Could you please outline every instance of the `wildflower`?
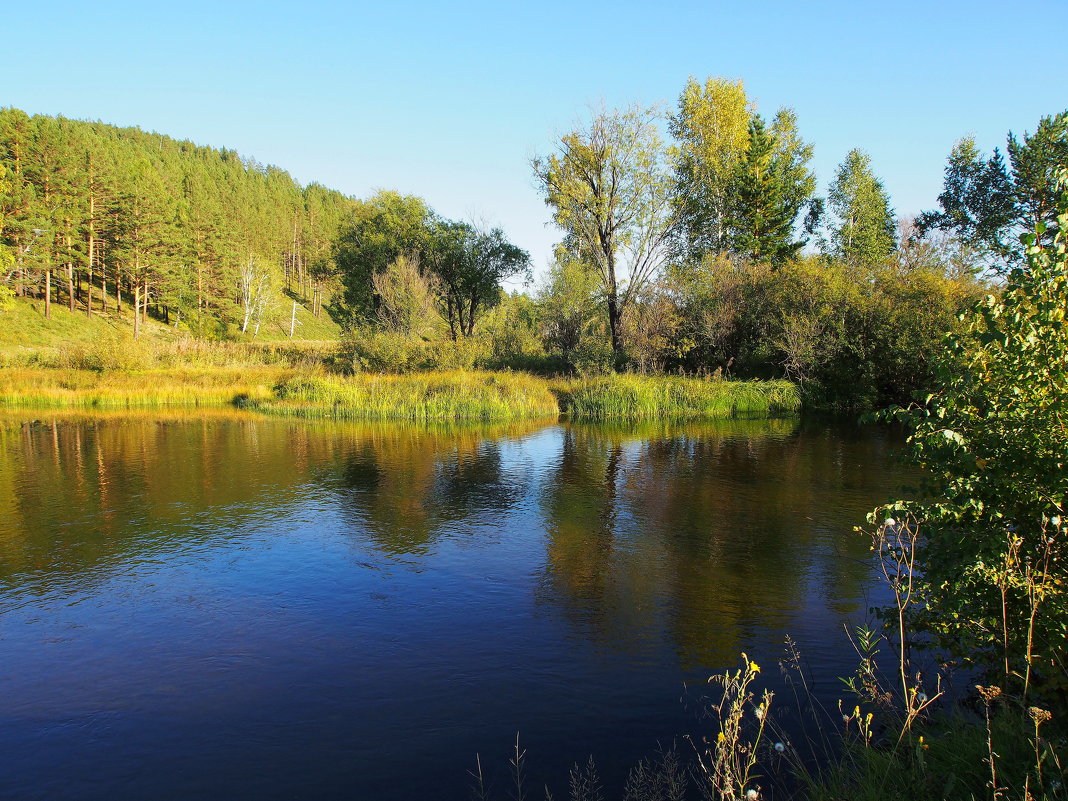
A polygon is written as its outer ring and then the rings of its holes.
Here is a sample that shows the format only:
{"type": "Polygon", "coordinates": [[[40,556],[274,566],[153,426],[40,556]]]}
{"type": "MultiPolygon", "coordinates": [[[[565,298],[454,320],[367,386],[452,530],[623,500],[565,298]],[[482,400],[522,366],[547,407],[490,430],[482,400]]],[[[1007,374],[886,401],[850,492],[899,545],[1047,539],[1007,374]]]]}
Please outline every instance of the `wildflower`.
{"type": "Polygon", "coordinates": [[[758,720],[763,720],[765,713],[765,708],[762,704],[755,709],[755,714],[758,720]]]}
{"type": "Polygon", "coordinates": [[[919,692],[916,696],[917,702],[921,705],[926,704],[928,700],[928,696],[923,692],[919,692]]]}
{"type": "Polygon", "coordinates": [[[780,754],[784,753],[785,749],[785,745],[781,742],[777,742],[774,746],[775,751],[780,754]]]}
{"type": "Polygon", "coordinates": [[[1030,716],[1035,723],[1039,725],[1051,719],[1053,714],[1047,710],[1042,709],[1038,707],[1030,707],[1028,710],[1030,716]]]}
{"type": "Polygon", "coordinates": [[[760,798],[760,794],[758,790],[752,788],[747,790],[745,796],[748,801],[756,801],[760,798]]]}

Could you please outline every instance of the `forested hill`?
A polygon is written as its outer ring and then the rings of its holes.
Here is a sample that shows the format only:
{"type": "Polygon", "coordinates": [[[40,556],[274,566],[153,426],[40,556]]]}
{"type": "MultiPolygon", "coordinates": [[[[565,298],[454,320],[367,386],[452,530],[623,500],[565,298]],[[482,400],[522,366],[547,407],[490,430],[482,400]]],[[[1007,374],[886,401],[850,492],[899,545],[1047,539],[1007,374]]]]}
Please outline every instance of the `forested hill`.
{"type": "Polygon", "coordinates": [[[269,282],[305,302],[313,313],[320,314],[324,284],[331,272],[331,251],[340,226],[359,201],[314,183],[302,188],[286,171],[239,156],[232,150],[212,148],[141,130],[47,116],[30,116],[15,108],[0,110],[0,232],[2,272],[17,295],[47,298],[90,313],[132,307],[135,321],[143,319],[149,306],[168,321],[176,315],[195,332],[207,335],[250,326],[258,320],[255,298],[268,296],[258,285],[269,282]]]}

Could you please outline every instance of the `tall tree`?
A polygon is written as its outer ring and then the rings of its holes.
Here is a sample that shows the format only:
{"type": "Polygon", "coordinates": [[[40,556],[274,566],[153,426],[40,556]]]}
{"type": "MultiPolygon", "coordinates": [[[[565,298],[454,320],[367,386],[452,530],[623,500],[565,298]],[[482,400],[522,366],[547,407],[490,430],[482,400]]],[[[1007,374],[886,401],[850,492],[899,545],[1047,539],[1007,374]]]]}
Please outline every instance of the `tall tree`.
{"type": "Polygon", "coordinates": [[[825,252],[854,266],[870,267],[877,264],[893,253],[896,243],[896,226],[888,195],[882,183],[870,169],[870,156],[855,148],[849,152],[837,172],[828,194],[828,203],[833,216],[828,225],[829,240],[825,245],[825,252]]]}
{"type": "Polygon", "coordinates": [[[779,151],[774,130],[768,130],[760,114],[751,117],[749,128],[749,140],[745,154],[736,169],[735,188],[731,211],[731,251],[755,260],[778,263],[797,254],[804,242],[795,239],[794,224],[801,207],[811,196],[811,187],[806,191],[802,184],[812,185],[811,176],[803,164],[797,165],[796,142],[779,151]]]}
{"type": "Polygon", "coordinates": [[[429,253],[431,227],[434,219],[433,212],[421,198],[403,195],[390,191],[383,191],[358,206],[349,224],[342,229],[336,244],[334,257],[345,292],[346,303],[351,313],[366,317],[374,315],[375,299],[372,276],[383,271],[400,256],[416,257],[421,263],[429,253]]]}
{"type": "Polygon", "coordinates": [[[1057,209],[1060,196],[1057,181],[1058,171],[1068,166],[1068,110],[1055,116],[1047,116],[1042,118],[1033,134],[1025,132],[1021,140],[1009,133],[1008,147],[1018,218],[1024,233],[1033,233],[1044,227],[1038,239],[1041,244],[1052,243],[1058,229],[1057,209]]]}
{"type": "Polygon", "coordinates": [[[691,76],[679,98],[677,111],[668,121],[678,149],[675,168],[678,185],[687,190],[679,193],[681,227],[677,246],[682,256],[696,262],[705,254],[726,251],[730,243],[731,200],[737,168],[744,156],[748,142],[748,127],[753,108],[746,95],[742,82],[710,77],[703,85],[691,76]]]}
{"type": "Polygon", "coordinates": [[[434,238],[438,244],[431,259],[432,269],[440,280],[444,307],[452,338],[472,335],[479,313],[499,301],[501,281],[521,274],[529,275],[529,254],[506,240],[501,228],[484,231],[464,223],[445,223],[437,227],[434,238]]]}
{"type": "Polygon", "coordinates": [[[553,154],[532,161],[535,176],[546,203],[554,209],[555,222],[565,233],[565,247],[598,269],[604,291],[612,346],[617,360],[622,356],[621,320],[627,309],[669,257],[671,241],[685,204],[678,202],[675,183],[657,127],[658,115],[655,110],[636,107],[624,111],[598,112],[586,126],[562,136],[553,154]]]}
{"type": "Polygon", "coordinates": [[[963,245],[974,250],[978,257],[1000,260],[1017,251],[1009,246],[1008,237],[1016,218],[1014,191],[1011,180],[1000,152],[996,149],[991,157],[985,158],[979,150],[973,137],[967,137],[957,142],[951,151],[945,171],[943,192],[938,196],[939,211],[926,211],[916,219],[916,233],[922,236],[933,230],[940,230],[956,237],[963,245]]]}

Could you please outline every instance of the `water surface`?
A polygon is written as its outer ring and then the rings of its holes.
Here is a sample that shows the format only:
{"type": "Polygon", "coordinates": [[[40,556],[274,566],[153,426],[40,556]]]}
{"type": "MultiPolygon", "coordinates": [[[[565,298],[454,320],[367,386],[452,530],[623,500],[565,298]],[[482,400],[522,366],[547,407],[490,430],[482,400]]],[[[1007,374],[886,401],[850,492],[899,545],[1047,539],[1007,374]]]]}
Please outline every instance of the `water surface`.
{"type": "Polygon", "coordinates": [[[314,423],[220,413],[106,416],[22,415],[0,420],[0,796],[10,798],[465,799],[475,754],[502,791],[510,746],[520,731],[533,782],[548,781],[563,798],[567,767],[592,753],[609,788],[618,788],[630,764],[678,735],[703,731],[692,686],[736,662],[742,650],[764,663],[772,687],[785,634],[796,639],[829,701],[852,666],[841,625],[862,619],[875,584],[866,543],[851,531],[867,510],[908,480],[889,453],[898,444],[882,430],[778,420],[622,427],[556,424],[462,428],[314,423]]]}

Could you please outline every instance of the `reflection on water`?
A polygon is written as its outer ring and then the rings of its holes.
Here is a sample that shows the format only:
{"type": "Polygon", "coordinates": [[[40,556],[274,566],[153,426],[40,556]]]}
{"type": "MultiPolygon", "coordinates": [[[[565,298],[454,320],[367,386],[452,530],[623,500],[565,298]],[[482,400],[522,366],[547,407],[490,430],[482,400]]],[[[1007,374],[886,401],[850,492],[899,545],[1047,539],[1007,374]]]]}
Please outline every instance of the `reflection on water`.
{"type": "Polygon", "coordinates": [[[518,425],[459,428],[287,421],[224,411],[208,413],[8,416],[0,428],[0,796],[24,798],[465,797],[465,770],[476,752],[503,765],[508,744],[521,729],[534,761],[556,782],[571,762],[593,751],[610,786],[618,785],[626,767],[660,741],[699,725],[677,704],[681,684],[733,663],[741,649],[773,660],[786,632],[799,640],[816,669],[833,677],[849,670],[840,635],[842,621],[862,614],[873,577],[865,543],[850,532],[866,511],[904,481],[885,432],[776,420],[669,426],[518,425]]]}

